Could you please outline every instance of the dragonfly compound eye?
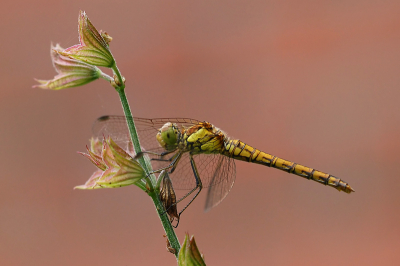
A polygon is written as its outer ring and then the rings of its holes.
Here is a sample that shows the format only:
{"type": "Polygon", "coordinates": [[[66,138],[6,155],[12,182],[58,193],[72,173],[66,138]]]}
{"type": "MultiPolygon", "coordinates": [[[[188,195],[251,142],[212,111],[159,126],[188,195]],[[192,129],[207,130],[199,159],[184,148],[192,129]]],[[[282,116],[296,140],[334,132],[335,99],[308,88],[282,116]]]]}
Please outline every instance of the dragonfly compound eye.
{"type": "Polygon", "coordinates": [[[178,136],[179,132],[177,128],[177,125],[169,122],[165,124],[160,129],[156,136],[157,140],[161,146],[167,150],[174,150],[177,146],[178,136]]]}

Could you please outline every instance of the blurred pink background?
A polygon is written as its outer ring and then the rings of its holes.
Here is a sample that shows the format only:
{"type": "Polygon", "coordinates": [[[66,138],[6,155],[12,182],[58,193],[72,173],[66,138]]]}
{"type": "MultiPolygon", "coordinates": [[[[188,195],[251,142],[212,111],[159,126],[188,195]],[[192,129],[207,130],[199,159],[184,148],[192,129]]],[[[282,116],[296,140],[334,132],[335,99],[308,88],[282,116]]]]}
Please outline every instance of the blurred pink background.
{"type": "Polygon", "coordinates": [[[349,195],[281,171],[238,161],[236,184],[226,199],[209,213],[203,213],[205,192],[184,214],[176,232],[182,242],[185,232],[193,233],[208,265],[400,265],[399,163],[400,159],[400,1],[33,1],[4,1],[0,10],[1,31],[0,150],[1,179],[0,196],[0,265],[176,265],[174,257],[166,251],[164,233],[149,197],[134,186],[111,190],[77,191],[72,188],[85,182],[95,169],[91,163],[75,152],[84,150],[91,135],[91,125],[97,117],[107,114],[122,114],[118,96],[105,81],[100,80],[83,87],[54,92],[31,88],[35,78],[50,79],[55,75],[49,56],[50,42],[59,43],[66,48],[78,42],[77,26],[78,10],[85,10],[96,27],[108,31],[113,38],[111,49],[127,82],[127,94],[135,117],[190,117],[211,122],[231,135],[269,153],[330,173],[347,181],[357,192],[349,195]]]}

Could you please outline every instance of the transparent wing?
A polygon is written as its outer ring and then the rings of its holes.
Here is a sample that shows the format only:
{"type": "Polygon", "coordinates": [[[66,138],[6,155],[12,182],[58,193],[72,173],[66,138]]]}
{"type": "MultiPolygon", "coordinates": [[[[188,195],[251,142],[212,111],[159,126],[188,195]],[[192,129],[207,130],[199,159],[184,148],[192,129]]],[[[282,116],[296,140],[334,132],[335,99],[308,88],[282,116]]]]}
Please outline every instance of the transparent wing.
{"type": "Polygon", "coordinates": [[[220,155],[219,162],[217,166],[213,175],[210,181],[209,187],[206,200],[205,209],[206,212],[212,208],[218,205],[227,195],[230,191],[234,184],[236,173],[235,163],[232,158],[220,155]]]}
{"type": "MultiPolygon", "coordinates": [[[[221,180],[222,174],[225,169],[228,169],[223,165],[229,162],[229,157],[224,156],[219,154],[200,154],[193,156],[203,187],[204,188],[218,184],[221,180]]],[[[170,176],[173,183],[174,189],[179,189],[188,190],[192,189],[196,186],[196,182],[191,164],[190,162],[189,153],[184,153],[181,158],[176,169],[170,176]]],[[[236,173],[233,171],[233,175],[236,173]]]]}
{"type": "MultiPolygon", "coordinates": [[[[160,150],[164,151],[157,142],[156,135],[161,127],[167,122],[176,123],[180,129],[189,127],[201,122],[197,120],[188,118],[158,118],[154,119],[138,118],[134,117],[134,121],[139,137],[140,143],[144,150],[151,151],[160,150]]],[[[125,116],[112,116],[108,115],[98,118],[93,125],[92,130],[95,136],[101,138],[109,136],[120,146],[126,148],[130,141],[129,132],[126,122],[125,116]]]]}
{"type": "MultiPolygon", "coordinates": [[[[208,188],[208,191],[205,208],[206,212],[220,203],[227,195],[234,184],[236,172],[234,159],[218,154],[200,154],[193,156],[200,178],[202,182],[203,188],[208,188]]],[[[190,163],[189,154],[185,152],[180,160],[176,169],[170,176],[174,188],[177,193],[180,190],[190,190],[196,187],[196,182],[192,168],[190,163]]],[[[183,195],[179,195],[180,198],[183,195]]]]}

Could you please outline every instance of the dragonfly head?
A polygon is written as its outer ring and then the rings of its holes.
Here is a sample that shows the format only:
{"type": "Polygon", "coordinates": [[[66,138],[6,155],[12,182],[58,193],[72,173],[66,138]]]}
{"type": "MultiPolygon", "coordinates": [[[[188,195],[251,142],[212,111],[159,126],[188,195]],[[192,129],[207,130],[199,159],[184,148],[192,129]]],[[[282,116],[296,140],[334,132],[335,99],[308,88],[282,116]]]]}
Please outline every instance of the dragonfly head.
{"type": "Polygon", "coordinates": [[[162,147],[167,150],[175,150],[178,144],[178,140],[180,132],[179,133],[178,127],[176,124],[168,122],[168,123],[164,124],[159,130],[156,137],[158,141],[161,146],[162,147]]]}

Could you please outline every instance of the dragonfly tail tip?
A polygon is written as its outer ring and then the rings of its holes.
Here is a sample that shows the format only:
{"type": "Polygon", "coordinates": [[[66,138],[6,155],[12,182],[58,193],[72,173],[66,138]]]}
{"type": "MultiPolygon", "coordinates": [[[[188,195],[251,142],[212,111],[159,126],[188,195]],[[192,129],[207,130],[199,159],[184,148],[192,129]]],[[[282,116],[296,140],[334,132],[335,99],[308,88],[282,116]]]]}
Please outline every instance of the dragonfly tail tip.
{"type": "Polygon", "coordinates": [[[346,192],[350,194],[351,192],[355,192],[355,190],[351,187],[348,185],[346,192]]]}

